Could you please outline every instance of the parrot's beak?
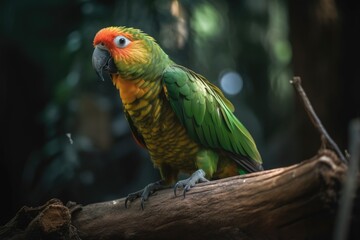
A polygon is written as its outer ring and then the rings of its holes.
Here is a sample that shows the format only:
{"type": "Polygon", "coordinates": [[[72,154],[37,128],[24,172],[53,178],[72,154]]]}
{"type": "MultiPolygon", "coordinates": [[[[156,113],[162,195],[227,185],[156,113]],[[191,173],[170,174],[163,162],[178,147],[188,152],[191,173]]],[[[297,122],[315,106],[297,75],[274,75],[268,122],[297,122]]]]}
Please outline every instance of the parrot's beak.
{"type": "Polygon", "coordinates": [[[111,73],[117,73],[118,71],[113,60],[113,59],[108,51],[97,46],[96,46],[93,53],[92,58],[92,64],[97,74],[103,82],[104,80],[104,75],[103,77],[104,72],[111,73]]]}

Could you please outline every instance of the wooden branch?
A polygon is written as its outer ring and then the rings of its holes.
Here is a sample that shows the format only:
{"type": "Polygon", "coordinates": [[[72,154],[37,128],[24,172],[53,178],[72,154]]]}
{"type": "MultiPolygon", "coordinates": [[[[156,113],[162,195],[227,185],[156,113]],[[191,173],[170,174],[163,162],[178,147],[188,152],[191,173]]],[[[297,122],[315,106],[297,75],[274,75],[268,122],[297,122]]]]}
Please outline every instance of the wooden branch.
{"type": "Polygon", "coordinates": [[[311,121],[314,126],[318,131],[321,137],[321,140],[324,146],[323,147],[325,149],[326,145],[331,149],[333,149],[338,155],[341,161],[342,161],[347,164],[348,162],[347,160],[340,150],[338,146],[335,142],[330,136],[320,120],[314,110],[305,92],[302,87],[301,82],[301,78],[297,76],[295,76],[291,81],[290,79],[290,83],[293,84],[299,95],[302,100],[305,109],[311,121]]]}
{"type": "Polygon", "coordinates": [[[334,222],[340,187],[342,183],[347,166],[337,159],[336,154],[330,151],[324,151],[313,158],[292,166],[244,175],[199,184],[189,191],[185,199],[181,197],[175,197],[172,189],[162,190],[148,200],[145,205],[145,209],[141,210],[139,200],[135,200],[127,210],[124,206],[124,198],[117,200],[83,206],[69,204],[68,207],[59,207],[59,201],[53,201],[37,209],[39,214],[34,214],[34,208],[22,209],[18,215],[0,230],[0,237],[9,236],[10,230],[30,236],[35,233],[39,234],[40,230],[47,235],[66,230],[69,239],[131,239],[285,239],[327,239],[331,236],[334,222]],[[72,218],[71,223],[68,217],[71,212],[72,218]],[[19,220],[22,214],[22,226],[19,220]],[[26,214],[27,222],[23,220],[26,214]]]}

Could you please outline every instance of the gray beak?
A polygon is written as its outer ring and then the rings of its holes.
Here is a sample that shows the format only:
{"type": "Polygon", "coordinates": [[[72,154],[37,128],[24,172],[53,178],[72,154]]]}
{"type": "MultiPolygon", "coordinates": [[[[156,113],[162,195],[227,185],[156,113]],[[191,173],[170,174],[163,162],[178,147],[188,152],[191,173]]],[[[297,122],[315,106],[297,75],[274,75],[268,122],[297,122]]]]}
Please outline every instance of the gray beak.
{"type": "Polygon", "coordinates": [[[104,75],[103,77],[104,72],[111,73],[117,73],[118,71],[115,64],[114,63],[113,59],[108,51],[104,49],[98,48],[100,47],[95,47],[92,57],[92,64],[97,74],[103,82],[104,80],[104,75]]]}

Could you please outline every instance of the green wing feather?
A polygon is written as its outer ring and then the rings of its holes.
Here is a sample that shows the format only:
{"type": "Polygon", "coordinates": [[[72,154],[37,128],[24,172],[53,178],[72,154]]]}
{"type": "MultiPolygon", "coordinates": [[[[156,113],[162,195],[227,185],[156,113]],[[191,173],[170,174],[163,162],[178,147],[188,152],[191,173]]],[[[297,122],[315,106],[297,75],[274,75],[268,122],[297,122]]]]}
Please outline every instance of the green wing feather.
{"type": "Polygon", "coordinates": [[[230,101],[226,99],[221,90],[207,80],[202,76],[186,68],[179,65],[174,65],[166,69],[163,75],[163,83],[166,89],[169,102],[178,117],[187,130],[191,138],[205,146],[214,149],[218,149],[229,154],[229,156],[242,165],[249,171],[257,171],[262,169],[261,164],[262,160],[252,137],[248,131],[233,114],[234,108],[230,101]]]}

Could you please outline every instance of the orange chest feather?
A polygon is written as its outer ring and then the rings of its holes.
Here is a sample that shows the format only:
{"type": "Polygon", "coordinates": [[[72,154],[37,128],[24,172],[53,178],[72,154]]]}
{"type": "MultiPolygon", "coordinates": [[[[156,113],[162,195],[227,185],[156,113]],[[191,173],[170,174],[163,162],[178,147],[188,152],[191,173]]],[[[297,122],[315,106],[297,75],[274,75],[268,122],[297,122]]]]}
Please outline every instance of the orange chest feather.
{"type": "Polygon", "coordinates": [[[147,92],[147,88],[144,88],[140,87],[144,84],[144,80],[140,79],[136,80],[132,80],[130,81],[121,79],[119,75],[113,75],[112,80],[113,78],[113,82],[116,87],[120,92],[120,96],[122,100],[123,103],[126,104],[134,102],[136,99],[140,98],[147,92]]]}

